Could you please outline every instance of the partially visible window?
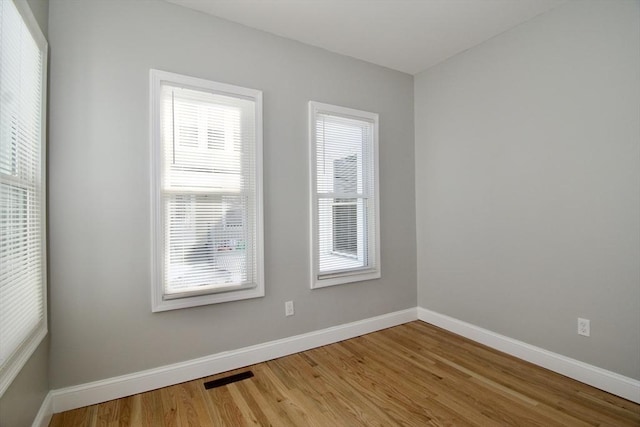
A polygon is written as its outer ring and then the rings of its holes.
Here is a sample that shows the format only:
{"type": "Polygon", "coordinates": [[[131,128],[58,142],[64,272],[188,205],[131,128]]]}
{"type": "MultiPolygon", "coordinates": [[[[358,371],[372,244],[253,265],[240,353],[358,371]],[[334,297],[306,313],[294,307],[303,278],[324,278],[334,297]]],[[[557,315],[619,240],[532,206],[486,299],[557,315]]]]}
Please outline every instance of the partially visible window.
{"type": "Polygon", "coordinates": [[[47,43],[25,1],[0,0],[0,397],[47,333],[46,311],[45,226],[45,183],[44,156],[46,73],[46,57],[47,43]]]}
{"type": "Polygon", "coordinates": [[[261,178],[261,92],[238,87],[155,70],[151,70],[153,168],[154,172],[153,204],[154,216],[154,248],[153,311],[159,311],[263,296],[261,178]]]}
{"type": "Polygon", "coordinates": [[[311,286],[315,288],[371,279],[380,277],[377,156],[378,114],[314,102],[310,102],[310,129],[312,220],[312,275],[311,286]]]}

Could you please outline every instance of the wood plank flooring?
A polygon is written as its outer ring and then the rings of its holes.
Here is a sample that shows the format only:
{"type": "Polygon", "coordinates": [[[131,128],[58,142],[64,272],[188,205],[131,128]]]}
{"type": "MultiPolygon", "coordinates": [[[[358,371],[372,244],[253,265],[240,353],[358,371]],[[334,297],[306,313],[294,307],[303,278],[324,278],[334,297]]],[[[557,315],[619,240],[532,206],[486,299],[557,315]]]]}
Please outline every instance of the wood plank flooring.
{"type": "Polygon", "coordinates": [[[71,426],[179,426],[393,426],[640,426],[640,406],[612,395],[483,346],[420,321],[416,321],[374,333],[233,371],[54,415],[50,427],[71,426]],[[205,391],[204,382],[249,370],[253,371],[255,377],[205,391]]]}

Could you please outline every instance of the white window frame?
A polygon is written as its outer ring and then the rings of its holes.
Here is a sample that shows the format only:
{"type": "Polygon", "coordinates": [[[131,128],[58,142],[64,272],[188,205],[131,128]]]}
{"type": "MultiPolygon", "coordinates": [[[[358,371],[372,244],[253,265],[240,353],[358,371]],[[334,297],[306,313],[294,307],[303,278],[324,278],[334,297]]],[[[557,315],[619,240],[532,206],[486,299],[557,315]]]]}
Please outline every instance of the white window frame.
{"type": "Polygon", "coordinates": [[[310,172],[310,190],[311,234],[310,238],[311,246],[311,269],[310,285],[312,289],[380,278],[381,274],[379,199],[379,164],[378,155],[379,115],[375,113],[318,102],[309,101],[309,150],[310,172]],[[316,124],[316,118],[318,114],[324,114],[370,122],[373,128],[371,145],[368,151],[373,157],[371,160],[373,167],[371,179],[373,180],[373,194],[366,195],[372,202],[374,225],[368,225],[366,232],[366,247],[368,262],[368,266],[351,269],[341,270],[320,274],[319,261],[319,210],[318,203],[320,195],[317,190],[317,158],[316,149],[317,145],[316,124]]]}
{"type": "Polygon", "coordinates": [[[40,189],[40,202],[41,210],[40,214],[41,228],[40,232],[41,242],[41,300],[42,318],[10,358],[0,366],[0,397],[1,397],[38,347],[48,332],[47,315],[47,273],[46,261],[47,257],[46,248],[46,143],[47,69],[47,60],[48,44],[26,0],[11,0],[20,14],[26,27],[32,36],[42,55],[40,120],[41,124],[40,133],[40,189]]]}
{"type": "Polygon", "coordinates": [[[151,173],[152,255],[152,311],[156,312],[261,297],[265,296],[264,283],[263,228],[263,196],[262,173],[263,152],[262,143],[262,95],[261,91],[163,71],[151,69],[150,74],[151,173]],[[255,279],[251,286],[244,286],[203,292],[191,292],[177,297],[165,298],[164,287],[164,246],[163,231],[165,226],[162,216],[162,161],[160,92],[163,81],[173,85],[235,97],[249,99],[255,102],[255,200],[256,214],[255,225],[257,270],[255,279]]]}

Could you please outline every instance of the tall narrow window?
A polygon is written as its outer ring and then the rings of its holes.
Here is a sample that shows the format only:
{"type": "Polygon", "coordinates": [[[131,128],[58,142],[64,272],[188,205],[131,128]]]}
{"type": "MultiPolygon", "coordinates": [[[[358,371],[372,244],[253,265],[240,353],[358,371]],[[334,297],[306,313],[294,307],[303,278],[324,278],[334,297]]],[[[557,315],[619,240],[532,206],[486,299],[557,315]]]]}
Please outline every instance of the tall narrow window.
{"type": "Polygon", "coordinates": [[[312,216],[311,287],[315,288],[371,279],[380,277],[377,158],[378,114],[314,102],[310,102],[311,206],[312,216]]]}
{"type": "Polygon", "coordinates": [[[153,311],[159,311],[263,296],[261,178],[261,92],[243,88],[155,70],[151,70],[153,167],[154,173],[153,204],[154,217],[154,246],[153,311]]]}
{"type": "Polygon", "coordinates": [[[45,226],[44,139],[45,131],[46,57],[47,43],[25,1],[0,1],[0,397],[47,333],[46,309],[45,226]]]}

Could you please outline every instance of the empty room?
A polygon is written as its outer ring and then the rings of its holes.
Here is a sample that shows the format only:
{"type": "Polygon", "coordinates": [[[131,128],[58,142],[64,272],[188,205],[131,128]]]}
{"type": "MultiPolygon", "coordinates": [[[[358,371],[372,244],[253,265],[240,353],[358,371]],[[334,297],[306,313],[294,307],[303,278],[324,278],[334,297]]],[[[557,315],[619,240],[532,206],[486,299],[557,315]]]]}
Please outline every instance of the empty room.
{"type": "Polygon", "coordinates": [[[640,0],[0,0],[0,427],[121,426],[640,426],[640,0]]]}

